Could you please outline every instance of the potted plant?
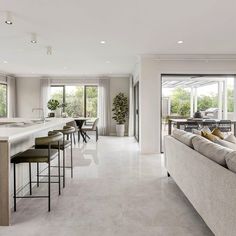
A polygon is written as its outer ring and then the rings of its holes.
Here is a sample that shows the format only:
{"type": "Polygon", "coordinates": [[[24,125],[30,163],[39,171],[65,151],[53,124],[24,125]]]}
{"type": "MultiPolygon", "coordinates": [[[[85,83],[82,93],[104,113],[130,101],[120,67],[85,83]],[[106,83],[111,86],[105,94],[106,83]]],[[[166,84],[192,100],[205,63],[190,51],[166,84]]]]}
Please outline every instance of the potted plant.
{"type": "Polygon", "coordinates": [[[124,136],[125,126],[126,120],[128,116],[128,100],[127,96],[124,95],[124,93],[119,93],[118,96],[117,94],[113,100],[113,110],[112,108],[113,113],[113,117],[112,117],[116,122],[116,130],[117,136],[121,136],[120,137],[124,136]]]}
{"type": "Polygon", "coordinates": [[[50,99],[47,104],[48,109],[52,112],[49,113],[49,117],[55,117],[55,112],[56,110],[59,106],[59,104],[58,100],[54,99],[50,99]]]}

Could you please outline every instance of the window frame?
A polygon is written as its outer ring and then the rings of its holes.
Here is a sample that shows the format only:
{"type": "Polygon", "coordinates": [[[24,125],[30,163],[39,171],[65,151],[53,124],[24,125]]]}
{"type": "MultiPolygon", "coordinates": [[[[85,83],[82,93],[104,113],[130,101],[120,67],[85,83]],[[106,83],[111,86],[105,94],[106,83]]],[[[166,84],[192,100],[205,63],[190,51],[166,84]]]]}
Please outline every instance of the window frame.
{"type": "Polygon", "coordinates": [[[0,85],[4,85],[6,88],[6,116],[1,116],[0,114],[0,118],[7,118],[8,116],[8,100],[9,102],[8,93],[8,85],[6,81],[6,83],[2,82],[0,82],[0,85]]]}
{"type": "MultiPolygon", "coordinates": [[[[83,113],[84,117],[87,117],[87,88],[90,87],[96,87],[98,90],[98,85],[73,85],[75,86],[79,86],[83,87],[84,96],[83,101],[84,109],[83,113]]],[[[63,103],[66,103],[66,86],[70,86],[68,85],[52,85],[49,87],[62,87],[63,89],[63,103]]],[[[63,112],[65,112],[65,107],[63,107],[63,112]]],[[[98,114],[98,109],[97,112],[98,114]]],[[[98,99],[98,96],[97,97],[98,99]]]]}

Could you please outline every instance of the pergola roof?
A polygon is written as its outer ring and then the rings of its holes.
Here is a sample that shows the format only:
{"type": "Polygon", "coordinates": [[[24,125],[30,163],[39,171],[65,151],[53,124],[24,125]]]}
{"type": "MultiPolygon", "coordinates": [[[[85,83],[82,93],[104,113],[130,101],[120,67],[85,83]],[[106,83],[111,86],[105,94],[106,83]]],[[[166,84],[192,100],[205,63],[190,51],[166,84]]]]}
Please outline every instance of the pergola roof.
{"type": "Polygon", "coordinates": [[[162,79],[162,87],[165,88],[173,88],[178,87],[191,88],[195,88],[202,87],[207,85],[216,84],[216,83],[226,81],[227,78],[224,76],[163,76],[162,79]]]}

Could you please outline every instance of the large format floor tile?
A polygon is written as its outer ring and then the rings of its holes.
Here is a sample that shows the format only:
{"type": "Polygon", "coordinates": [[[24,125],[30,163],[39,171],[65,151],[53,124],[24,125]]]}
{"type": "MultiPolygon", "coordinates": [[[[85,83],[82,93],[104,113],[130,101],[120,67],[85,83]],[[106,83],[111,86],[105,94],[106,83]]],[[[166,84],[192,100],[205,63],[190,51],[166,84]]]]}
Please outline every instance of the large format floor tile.
{"type": "MultiPolygon", "coordinates": [[[[70,171],[67,169],[66,187],[60,197],[57,194],[57,186],[53,186],[52,191],[52,210],[49,214],[47,211],[47,200],[43,199],[23,199],[18,204],[17,213],[12,213],[13,223],[11,227],[0,227],[0,236],[7,236],[14,235],[21,236],[51,236],[55,235],[60,236],[72,236],[76,235],[87,236],[124,236],[128,235],[140,236],[151,236],[155,235],[174,236],[202,236],[213,235],[204,222],[171,178],[167,178],[165,170],[163,166],[163,157],[160,155],[140,155],[137,144],[133,138],[101,137],[98,143],[91,139],[87,144],[80,144],[73,150],[74,156],[74,178],[70,179],[70,171]]],[[[33,191],[42,193],[47,190],[45,185],[33,191]]]]}

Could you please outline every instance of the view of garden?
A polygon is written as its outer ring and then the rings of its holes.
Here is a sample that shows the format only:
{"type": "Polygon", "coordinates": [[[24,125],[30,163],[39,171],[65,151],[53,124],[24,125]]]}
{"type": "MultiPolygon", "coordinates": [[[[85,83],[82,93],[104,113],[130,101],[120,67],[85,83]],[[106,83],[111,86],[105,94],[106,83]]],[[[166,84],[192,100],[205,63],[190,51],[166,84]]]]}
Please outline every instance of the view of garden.
{"type": "Polygon", "coordinates": [[[0,84],[0,117],[6,117],[7,115],[7,85],[5,84],[0,84]]]}
{"type": "Polygon", "coordinates": [[[97,117],[98,95],[98,90],[97,86],[52,86],[51,89],[51,98],[58,100],[61,105],[62,109],[69,115],[67,116],[76,117],[82,117],[84,116],[93,118],[97,117]]]}
{"type": "MultiPolygon", "coordinates": [[[[186,89],[178,87],[172,91],[172,92],[170,96],[171,104],[171,114],[177,114],[183,116],[189,116],[190,114],[190,93],[191,93],[190,89],[186,89]]],[[[198,96],[198,108],[196,108],[200,111],[204,111],[209,108],[213,108],[218,107],[218,94],[213,92],[211,92],[207,95],[202,95],[198,96]]],[[[227,100],[228,104],[228,112],[233,112],[234,107],[234,103],[233,101],[234,97],[232,88],[228,88],[228,96],[227,100]]]]}

